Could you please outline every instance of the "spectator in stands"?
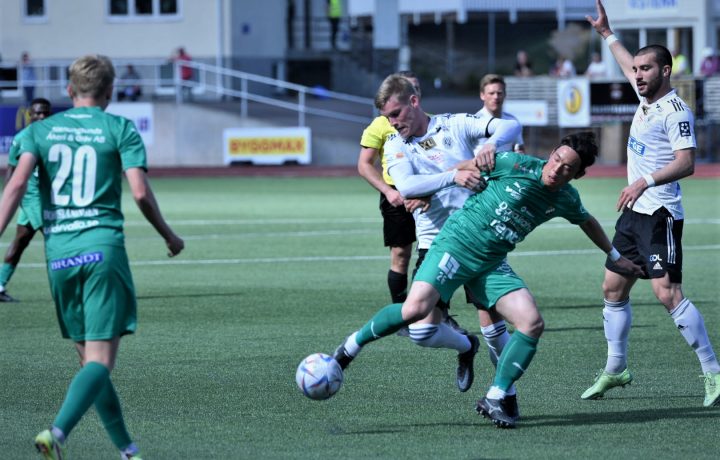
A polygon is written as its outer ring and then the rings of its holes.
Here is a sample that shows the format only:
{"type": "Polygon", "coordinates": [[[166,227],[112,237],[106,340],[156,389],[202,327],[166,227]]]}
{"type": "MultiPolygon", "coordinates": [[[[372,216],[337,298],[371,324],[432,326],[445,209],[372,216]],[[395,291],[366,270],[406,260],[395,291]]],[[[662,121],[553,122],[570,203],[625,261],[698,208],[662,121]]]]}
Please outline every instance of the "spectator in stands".
{"type": "Polygon", "coordinates": [[[25,101],[28,105],[34,98],[34,94],[36,79],[35,69],[30,60],[29,53],[24,51],[21,56],[21,79],[25,97],[25,101]]]}
{"type": "Polygon", "coordinates": [[[690,66],[687,57],[683,55],[679,48],[675,48],[673,52],[673,61],[672,66],[671,75],[676,78],[688,75],[690,74],[690,66]]]}
{"type": "Polygon", "coordinates": [[[175,54],[171,60],[175,63],[180,61],[179,69],[181,81],[181,88],[183,95],[183,100],[190,100],[192,93],[193,68],[190,66],[182,65],[182,62],[191,62],[192,60],[191,56],[186,51],[183,47],[178,47],[175,54]]]}
{"type": "Polygon", "coordinates": [[[572,61],[568,58],[560,55],[557,60],[554,68],[555,72],[555,76],[563,78],[567,78],[576,76],[576,70],[574,65],[572,61]]]}
{"type": "Polygon", "coordinates": [[[708,77],[720,74],[720,56],[717,55],[712,47],[705,47],[702,51],[703,60],[702,60],[700,68],[700,72],[703,77],[708,77]]]}
{"type": "Polygon", "coordinates": [[[518,50],[516,57],[516,61],[514,73],[515,76],[524,77],[528,77],[533,75],[532,64],[529,60],[527,53],[523,50],[518,50]]]}
{"type": "Polygon", "coordinates": [[[120,79],[120,83],[126,86],[121,86],[118,95],[118,100],[122,101],[127,98],[129,100],[135,102],[142,94],[142,88],[140,84],[141,80],[140,76],[131,64],[128,64],[125,72],[120,79]]]}
{"type": "Polygon", "coordinates": [[[596,52],[592,52],[591,62],[586,70],[585,75],[586,76],[591,79],[598,78],[607,77],[607,68],[605,64],[602,60],[600,53],[596,52]]]}
{"type": "Polygon", "coordinates": [[[330,38],[330,42],[333,49],[337,49],[337,45],[336,40],[339,29],[339,25],[342,14],[342,9],[341,0],[327,0],[327,16],[330,23],[331,33],[330,38]]]}

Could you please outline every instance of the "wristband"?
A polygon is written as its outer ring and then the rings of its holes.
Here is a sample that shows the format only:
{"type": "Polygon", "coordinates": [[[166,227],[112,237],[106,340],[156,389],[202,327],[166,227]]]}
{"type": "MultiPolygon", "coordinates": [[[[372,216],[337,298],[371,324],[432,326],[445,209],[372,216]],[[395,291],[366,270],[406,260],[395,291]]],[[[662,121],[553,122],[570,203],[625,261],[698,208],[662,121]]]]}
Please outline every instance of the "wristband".
{"type": "Polygon", "coordinates": [[[608,256],[612,262],[615,262],[621,258],[621,256],[620,254],[614,246],[613,246],[611,250],[608,252],[608,256]]]}
{"type": "Polygon", "coordinates": [[[653,187],[656,185],[654,180],[651,174],[646,174],[642,176],[643,178],[647,183],[648,187],[653,187]]]}
{"type": "Polygon", "coordinates": [[[614,42],[618,41],[618,39],[615,34],[611,34],[604,39],[607,45],[609,46],[613,44],[614,42]]]}

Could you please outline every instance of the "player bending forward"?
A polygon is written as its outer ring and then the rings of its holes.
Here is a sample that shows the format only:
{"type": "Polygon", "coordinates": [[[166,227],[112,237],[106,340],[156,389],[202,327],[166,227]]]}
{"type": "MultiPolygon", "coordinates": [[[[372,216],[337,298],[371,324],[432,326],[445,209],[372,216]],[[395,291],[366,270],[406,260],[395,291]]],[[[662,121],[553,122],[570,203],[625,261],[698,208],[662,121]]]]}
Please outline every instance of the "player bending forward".
{"type": "Polygon", "coordinates": [[[516,421],[507,411],[503,403],[509,389],[526,371],[535,353],[544,324],[533,297],[521,278],[506,268],[505,258],[533,229],[552,218],[562,217],[579,226],[593,243],[629,272],[640,273],[640,268],[618,254],[598,222],[583,208],[578,192],[568,182],[583,176],[587,167],[593,164],[598,153],[593,133],[579,133],[564,137],[546,161],[512,152],[503,152],[493,156],[478,156],[475,161],[467,162],[464,168],[470,169],[476,166],[489,171],[488,187],[484,191],[469,198],[462,209],[451,216],[435,239],[415,278],[405,303],[387,305],[358,331],[350,335],[335,353],[336,359],[346,366],[366,344],[393,333],[402,326],[425,318],[433,309],[438,299],[448,300],[459,286],[466,285],[479,302],[489,308],[493,307],[517,328],[499,358],[493,383],[485,397],[478,401],[476,409],[499,427],[513,428],[516,421]]]}

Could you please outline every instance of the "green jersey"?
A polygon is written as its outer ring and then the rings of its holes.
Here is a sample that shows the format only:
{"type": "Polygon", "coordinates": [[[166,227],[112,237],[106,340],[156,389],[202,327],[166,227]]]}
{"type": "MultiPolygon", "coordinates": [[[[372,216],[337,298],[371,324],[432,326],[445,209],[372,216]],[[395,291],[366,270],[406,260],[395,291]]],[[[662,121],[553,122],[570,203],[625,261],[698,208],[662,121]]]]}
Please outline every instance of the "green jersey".
{"type": "MultiPolygon", "coordinates": [[[[21,204],[22,208],[40,205],[39,191],[38,186],[38,169],[36,167],[29,179],[27,184],[27,188],[21,204]]],[[[13,140],[8,155],[8,165],[16,168],[21,151],[20,147],[24,138],[28,135],[28,130],[27,127],[17,133],[13,140]]]]}
{"type": "Polygon", "coordinates": [[[20,151],[34,153],[38,164],[39,185],[43,214],[43,230],[46,241],[46,254],[48,259],[78,252],[99,245],[124,246],[123,217],[121,207],[122,171],[135,167],[146,168],[146,152],[141,139],[131,120],[105,113],[100,107],[81,107],[71,109],[30,125],[20,144],[20,151]]]}
{"type": "Polygon", "coordinates": [[[574,224],[581,224],[591,217],[584,208],[576,189],[568,184],[555,191],[548,189],[542,182],[542,169],[546,161],[529,156],[512,152],[502,152],[497,154],[495,168],[488,176],[488,186],[483,192],[474,195],[467,199],[462,210],[452,215],[448,220],[435,241],[439,244],[449,244],[461,250],[455,254],[463,254],[476,261],[500,261],[536,227],[555,217],[562,217],[574,224]]]}

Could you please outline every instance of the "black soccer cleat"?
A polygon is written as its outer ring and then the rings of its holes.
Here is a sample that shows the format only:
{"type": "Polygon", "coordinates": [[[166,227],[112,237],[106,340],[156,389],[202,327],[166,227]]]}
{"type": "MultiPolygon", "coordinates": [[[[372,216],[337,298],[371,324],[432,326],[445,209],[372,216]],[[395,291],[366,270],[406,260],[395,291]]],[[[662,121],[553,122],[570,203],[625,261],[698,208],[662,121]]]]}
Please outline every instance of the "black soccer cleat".
{"type": "Polygon", "coordinates": [[[17,300],[8,294],[7,291],[3,290],[4,291],[0,291],[0,302],[17,302],[17,300]]]}
{"type": "Polygon", "coordinates": [[[333,354],[333,359],[335,359],[343,370],[347,368],[354,358],[348,354],[344,346],[345,342],[343,342],[335,351],[333,354]]]}
{"type": "Polygon", "coordinates": [[[480,343],[478,337],[474,335],[468,335],[471,347],[468,351],[458,354],[458,363],[456,377],[457,385],[460,392],[467,392],[471,387],[474,380],[474,358],[478,351],[480,343]]]}
{"type": "Polygon", "coordinates": [[[520,418],[520,414],[516,395],[506,395],[506,397],[500,401],[506,412],[511,418],[516,421],[520,418]]]}
{"type": "MultiPolygon", "coordinates": [[[[459,323],[455,320],[453,315],[448,314],[443,320],[444,323],[459,333],[465,335],[469,335],[469,331],[459,325],[459,323]]],[[[447,313],[447,310],[445,310],[445,313],[447,313]]]]}
{"type": "Polygon", "coordinates": [[[516,424],[515,419],[508,414],[503,404],[503,401],[498,399],[489,399],[486,396],[477,402],[476,407],[477,412],[484,417],[488,418],[499,428],[515,428],[516,424]]]}

